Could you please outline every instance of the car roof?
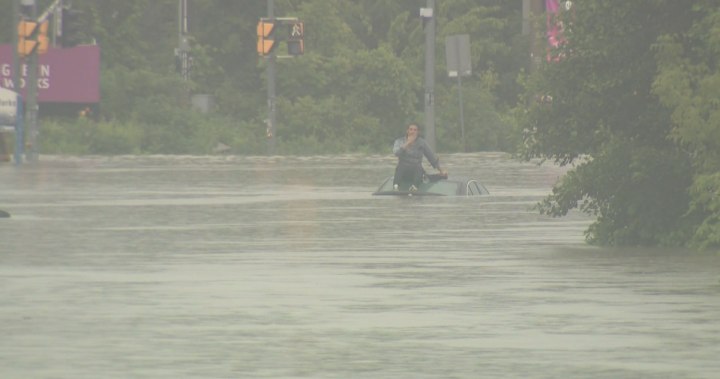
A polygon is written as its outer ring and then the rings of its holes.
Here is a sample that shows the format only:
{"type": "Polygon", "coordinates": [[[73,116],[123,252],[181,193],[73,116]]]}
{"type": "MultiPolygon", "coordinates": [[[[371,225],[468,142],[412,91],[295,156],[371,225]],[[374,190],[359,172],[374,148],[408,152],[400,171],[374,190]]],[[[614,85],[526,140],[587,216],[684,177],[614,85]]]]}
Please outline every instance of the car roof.
{"type": "MultiPolygon", "coordinates": [[[[465,176],[457,175],[449,175],[448,178],[443,178],[438,181],[456,182],[463,183],[474,180],[479,182],[479,180],[477,179],[473,179],[465,176]]],[[[387,180],[395,178],[393,177],[395,176],[391,176],[386,179],[387,180]]]]}
{"type": "Polygon", "coordinates": [[[473,179],[463,176],[454,175],[450,175],[447,179],[443,179],[447,181],[458,182],[466,182],[472,180],[474,180],[473,179]]]}

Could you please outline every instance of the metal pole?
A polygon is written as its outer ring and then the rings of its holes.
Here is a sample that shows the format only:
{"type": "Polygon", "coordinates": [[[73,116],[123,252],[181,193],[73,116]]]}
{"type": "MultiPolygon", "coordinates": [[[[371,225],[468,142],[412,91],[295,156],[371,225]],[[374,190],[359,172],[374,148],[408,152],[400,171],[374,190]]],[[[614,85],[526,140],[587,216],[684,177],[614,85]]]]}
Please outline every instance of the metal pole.
{"type": "MultiPolygon", "coordinates": [[[[26,159],[29,161],[37,161],[38,159],[38,96],[38,54],[37,47],[29,57],[28,62],[28,71],[26,83],[26,108],[29,146],[26,152],[26,159]]],[[[32,5],[31,12],[31,17],[33,20],[37,19],[37,1],[32,5]]]]}
{"type": "Polygon", "coordinates": [[[18,50],[19,40],[19,35],[18,28],[19,22],[21,18],[20,11],[20,0],[13,0],[13,18],[14,22],[13,33],[13,67],[12,71],[13,77],[13,90],[18,93],[22,92],[21,91],[20,74],[21,69],[20,64],[20,59],[18,50]]]}
{"type": "Polygon", "coordinates": [[[179,0],[178,5],[179,6],[178,11],[178,27],[179,25],[178,34],[179,39],[178,42],[178,49],[180,57],[181,63],[181,77],[185,78],[186,65],[185,60],[185,53],[183,43],[183,25],[184,13],[183,0],[179,0]]]}
{"type": "Polygon", "coordinates": [[[186,82],[188,79],[188,71],[187,48],[187,41],[186,37],[187,29],[187,0],[179,0],[178,5],[178,23],[179,27],[178,32],[179,32],[178,37],[178,47],[179,57],[181,61],[181,75],[186,82]]]}
{"type": "Polygon", "coordinates": [[[184,35],[186,35],[188,31],[188,2],[187,0],[183,0],[183,18],[182,31],[184,35]]]}
{"type": "Polygon", "coordinates": [[[20,59],[18,50],[19,38],[18,26],[20,19],[20,0],[13,0],[13,66],[12,71],[13,89],[18,95],[17,100],[18,104],[17,109],[17,118],[15,140],[16,145],[14,154],[15,164],[22,164],[22,155],[24,151],[24,131],[22,127],[23,123],[23,115],[22,96],[19,95],[21,91],[20,74],[20,59]]]}
{"type": "Polygon", "coordinates": [[[178,0],[178,38],[179,36],[178,44],[178,48],[182,47],[183,27],[183,0],[178,0]]]}
{"type": "Polygon", "coordinates": [[[462,90],[462,83],[461,76],[462,78],[460,59],[460,50],[459,41],[460,39],[458,35],[455,40],[457,55],[457,76],[458,80],[459,102],[459,116],[460,120],[461,130],[462,152],[466,152],[465,134],[464,123],[463,105],[462,90]]]}
{"type": "Polygon", "coordinates": [[[53,47],[57,47],[57,40],[58,32],[60,29],[60,23],[61,13],[62,1],[60,1],[59,6],[54,8],[53,13],[53,23],[52,23],[54,30],[52,34],[52,40],[51,42],[53,47]]]}
{"type": "Polygon", "coordinates": [[[186,81],[190,80],[190,74],[189,55],[187,49],[189,45],[187,36],[188,34],[188,4],[187,0],[183,0],[183,10],[182,29],[182,33],[184,40],[184,44],[186,48],[183,56],[184,60],[183,63],[185,70],[184,78],[186,81]]]}
{"type": "MultiPolygon", "coordinates": [[[[268,155],[272,156],[276,154],[276,117],[275,94],[275,65],[276,57],[274,53],[268,57],[268,133],[269,137],[268,144],[268,155]]],[[[268,0],[267,4],[268,6],[268,18],[274,23],[274,0],[268,0]]]]}
{"type": "MultiPolygon", "coordinates": [[[[541,64],[543,51],[542,50],[542,44],[536,43],[537,36],[536,33],[535,22],[529,22],[529,28],[530,68],[530,72],[533,72],[537,70],[541,64]]],[[[530,13],[534,16],[534,20],[536,21],[544,14],[544,9],[543,0],[530,0],[530,13]]]]}
{"type": "Polygon", "coordinates": [[[17,95],[17,120],[15,130],[16,130],[15,141],[16,145],[14,155],[16,165],[22,164],[22,156],[24,148],[24,122],[23,118],[24,108],[24,102],[21,96],[17,95]]]}
{"type": "Polygon", "coordinates": [[[432,16],[428,21],[426,27],[426,41],[425,64],[425,126],[426,130],[425,137],[426,141],[431,149],[436,153],[435,108],[434,88],[435,86],[435,25],[435,0],[427,0],[427,8],[432,9],[432,16]]]}

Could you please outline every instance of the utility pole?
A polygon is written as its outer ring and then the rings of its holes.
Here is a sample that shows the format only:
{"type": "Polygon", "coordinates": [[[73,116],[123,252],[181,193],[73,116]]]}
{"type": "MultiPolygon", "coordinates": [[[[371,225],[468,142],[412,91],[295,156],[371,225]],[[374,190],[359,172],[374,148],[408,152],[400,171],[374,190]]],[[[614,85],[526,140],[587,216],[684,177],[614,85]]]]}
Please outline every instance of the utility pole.
{"type": "Polygon", "coordinates": [[[13,88],[15,92],[20,93],[21,89],[20,76],[20,67],[19,44],[19,37],[18,26],[21,18],[20,7],[20,0],[13,0],[13,69],[13,88]]]}
{"type": "MultiPolygon", "coordinates": [[[[529,22],[529,35],[530,73],[535,71],[541,66],[543,52],[542,47],[543,45],[537,43],[537,31],[535,27],[535,22],[529,22]]],[[[529,2],[530,12],[536,22],[544,14],[544,0],[525,0],[529,2]]]]}
{"type": "Polygon", "coordinates": [[[18,106],[16,115],[17,119],[15,131],[15,147],[14,158],[16,166],[22,164],[22,157],[24,150],[24,130],[23,126],[22,113],[24,109],[22,105],[23,100],[20,94],[21,87],[20,78],[20,70],[19,41],[19,33],[18,28],[21,17],[20,10],[20,0],[13,0],[13,25],[12,29],[13,33],[13,65],[12,69],[13,75],[13,90],[18,94],[17,97],[18,106]]]}
{"type": "Polygon", "coordinates": [[[461,76],[462,78],[461,65],[460,42],[460,38],[455,38],[455,39],[457,66],[458,89],[459,93],[459,116],[461,128],[462,153],[466,153],[466,148],[465,131],[464,124],[463,101],[462,94],[462,83],[461,76]]]}
{"type": "MultiPolygon", "coordinates": [[[[26,160],[32,162],[38,160],[38,148],[37,144],[38,136],[38,57],[37,50],[28,57],[28,70],[26,82],[26,116],[28,131],[28,147],[26,151],[26,160]]],[[[37,0],[32,0],[30,17],[33,21],[37,19],[37,0]]]]}
{"type": "MultiPolygon", "coordinates": [[[[276,57],[274,53],[267,58],[268,62],[268,133],[269,137],[268,142],[268,155],[272,156],[276,154],[276,115],[275,92],[276,87],[275,80],[275,67],[276,57]]],[[[267,0],[268,10],[268,18],[271,23],[275,23],[274,8],[274,0],[267,0]]]]}
{"type": "Polygon", "coordinates": [[[179,30],[178,51],[181,67],[181,74],[186,82],[190,79],[190,71],[189,56],[188,52],[189,48],[188,25],[188,5],[187,0],[179,0],[179,15],[178,19],[179,23],[179,30]]]}
{"type": "Polygon", "coordinates": [[[53,47],[57,47],[57,38],[61,33],[62,27],[61,23],[62,5],[62,0],[60,0],[59,5],[54,9],[53,14],[53,23],[54,31],[52,34],[52,40],[51,42],[53,47]]]}
{"type": "Polygon", "coordinates": [[[435,84],[435,31],[436,27],[435,22],[435,0],[427,0],[426,8],[421,9],[420,13],[426,26],[425,76],[425,101],[424,105],[425,117],[425,139],[432,151],[437,152],[436,147],[435,118],[435,100],[434,96],[435,84]]]}
{"type": "Polygon", "coordinates": [[[63,4],[62,0],[60,0],[57,6],[53,12],[53,27],[55,28],[53,32],[53,38],[52,43],[53,47],[57,47],[57,41],[58,43],[57,37],[61,37],[62,33],[62,8],[63,4]]]}

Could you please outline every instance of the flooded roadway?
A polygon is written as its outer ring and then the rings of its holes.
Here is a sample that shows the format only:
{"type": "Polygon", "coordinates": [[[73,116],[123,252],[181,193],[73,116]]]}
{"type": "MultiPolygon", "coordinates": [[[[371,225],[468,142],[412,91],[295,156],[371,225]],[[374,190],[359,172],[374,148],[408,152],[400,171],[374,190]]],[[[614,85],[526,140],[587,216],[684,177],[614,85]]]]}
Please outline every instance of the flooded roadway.
{"type": "Polygon", "coordinates": [[[0,378],[634,378],[720,378],[720,259],[654,250],[609,251],[586,247],[583,232],[591,220],[579,214],[552,220],[527,210],[545,195],[564,169],[516,163],[500,153],[443,156],[443,167],[452,173],[478,177],[492,194],[484,198],[390,198],[369,196],[394,169],[392,156],[354,156],[293,158],[187,157],[42,158],[40,165],[20,168],[0,164],[0,207],[14,215],[0,222],[0,378]]]}

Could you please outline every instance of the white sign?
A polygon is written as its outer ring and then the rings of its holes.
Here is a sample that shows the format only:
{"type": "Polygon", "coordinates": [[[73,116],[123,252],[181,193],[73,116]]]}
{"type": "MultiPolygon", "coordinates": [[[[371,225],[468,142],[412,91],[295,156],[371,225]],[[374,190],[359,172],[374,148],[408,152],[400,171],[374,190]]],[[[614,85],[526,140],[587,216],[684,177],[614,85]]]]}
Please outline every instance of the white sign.
{"type": "Polygon", "coordinates": [[[449,36],[445,37],[446,57],[446,64],[449,77],[458,77],[458,70],[462,76],[471,76],[472,70],[470,51],[470,42],[469,35],[458,35],[454,36],[449,36]]]}
{"type": "Polygon", "coordinates": [[[0,131],[14,131],[17,121],[17,106],[18,94],[10,89],[0,88],[0,131]]]}

